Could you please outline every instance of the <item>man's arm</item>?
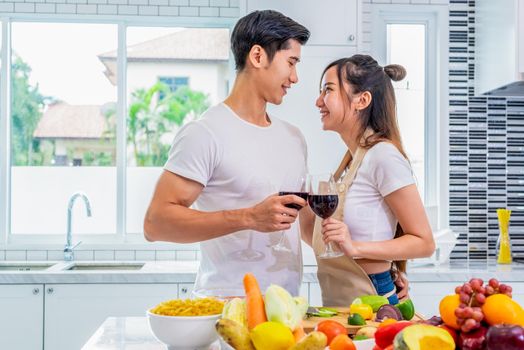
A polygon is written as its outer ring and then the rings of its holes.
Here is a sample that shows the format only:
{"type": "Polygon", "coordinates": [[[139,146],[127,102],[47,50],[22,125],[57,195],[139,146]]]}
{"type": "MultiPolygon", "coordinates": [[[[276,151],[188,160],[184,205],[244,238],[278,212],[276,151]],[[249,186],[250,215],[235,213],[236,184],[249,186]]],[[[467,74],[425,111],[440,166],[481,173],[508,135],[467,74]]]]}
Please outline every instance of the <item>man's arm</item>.
{"type": "Polygon", "coordinates": [[[192,243],[211,239],[242,230],[251,229],[263,232],[270,232],[288,230],[299,212],[284,205],[294,203],[305,206],[305,202],[302,198],[295,196],[280,196],[272,195],[253,207],[212,212],[203,212],[189,208],[202,192],[204,186],[197,182],[164,170],[158,182],[151,202],[144,220],[144,236],[149,241],[166,241],[180,243],[192,243]]]}

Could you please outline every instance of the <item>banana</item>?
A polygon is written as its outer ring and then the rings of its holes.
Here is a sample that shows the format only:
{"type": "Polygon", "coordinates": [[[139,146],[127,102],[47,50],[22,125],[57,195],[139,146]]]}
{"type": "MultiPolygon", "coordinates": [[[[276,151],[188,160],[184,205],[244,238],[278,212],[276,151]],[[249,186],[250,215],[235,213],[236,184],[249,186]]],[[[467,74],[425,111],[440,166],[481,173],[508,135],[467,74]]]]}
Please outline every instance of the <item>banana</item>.
{"type": "Polygon", "coordinates": [[[251,341],[248,329],[244,326],[235,321],[227,319],[222,318],[217,321],[215,325],[217,332],[222,338],[223,340],[236,350],[255,350],[255,349],[251,341]]]}

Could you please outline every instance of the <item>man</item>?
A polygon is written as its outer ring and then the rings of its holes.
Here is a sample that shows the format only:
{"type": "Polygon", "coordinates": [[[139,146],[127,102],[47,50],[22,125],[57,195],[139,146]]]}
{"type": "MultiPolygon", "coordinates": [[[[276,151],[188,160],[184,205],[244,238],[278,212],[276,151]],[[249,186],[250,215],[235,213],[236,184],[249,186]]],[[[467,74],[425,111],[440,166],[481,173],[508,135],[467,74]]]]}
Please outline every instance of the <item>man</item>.
{"type": "Polygon", "coordinates": [[[200,295],[230,296],[242,294],[242,277],[247,272],[254,272],[263,291],[271,283],[280,284],[294,295],[298,295],[302,273],[302,261],[296,209],[289,208],[290,203],[302,207],[307,203],[296,195],[279,196],[275,194],[290,180],[305,176],[307,159],[304,137],[297,128],[266,113],[266,103],[280,104],[288,89],[298,81],[296,66],[300,60],[301,46],[307,42],[310,34],[306,28],[277,11],[254,11],[238,21],[231,35],[231,45],[235,60],[237,75],[231,93],[224,102],[212,107],[198,120],[185,125],[176,136],[144,221],[145,238],[151,241],[167,241],[180,243],[201,242],[202,259],[195,286],[195,292],[200,295]],[[286,235],[286,244],[292,253],[275,251],[269,247],[275,244],[283,230],[286,235]]]}

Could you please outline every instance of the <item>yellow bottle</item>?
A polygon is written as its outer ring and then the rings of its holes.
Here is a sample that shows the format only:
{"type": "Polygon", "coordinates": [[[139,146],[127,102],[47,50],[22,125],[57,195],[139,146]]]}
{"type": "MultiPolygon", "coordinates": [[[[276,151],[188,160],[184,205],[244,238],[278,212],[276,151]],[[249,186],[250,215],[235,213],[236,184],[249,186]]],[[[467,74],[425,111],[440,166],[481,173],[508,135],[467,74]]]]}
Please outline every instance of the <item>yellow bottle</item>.
{"type": "Polygon", "coordinates": [[[499,248],[498,252],[497,263],[500,264],[512,264],[511,246],[510,239],[508,231],[510,218],[511,214],[511,210],[505,209],[497,209],[497,213],[500,233],[499,240],[500,243],[498,247],[499,248]]]}

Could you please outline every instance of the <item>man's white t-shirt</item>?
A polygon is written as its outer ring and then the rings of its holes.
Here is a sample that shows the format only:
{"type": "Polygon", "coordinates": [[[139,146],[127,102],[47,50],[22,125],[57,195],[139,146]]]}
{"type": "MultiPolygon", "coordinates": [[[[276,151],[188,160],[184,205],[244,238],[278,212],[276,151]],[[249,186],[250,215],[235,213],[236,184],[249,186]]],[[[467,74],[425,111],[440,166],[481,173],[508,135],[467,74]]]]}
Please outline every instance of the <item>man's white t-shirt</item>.
{"type": "Polygon", "coordinates": [[[344,221],[347,225],[352,239],[359,241],[380,241],[393,239],[398,221],[383,198],[397,190],[415,183],[411,167],[409,163],[395,146],[388,142],[379,142],[370,148],[365,155],[345,199],[344,214],[344,221]]]}
{"type": "MultiPolygon", "coordinates": [[[[180,129],[175,138],[164,169],[202,184],[204,188],[194,204],[195,209],[208,212],[251,207],[265,199],[268,195],[284,190],[286,183],[306,174],[307,153],[304,137],[298,129],[287,122],[271,117],[271,124],[266,127],[257,126],[242,119],[226,105],[222,103],[211,108],[198,120],[189,123],[180,129]]],[[[293,295],[298,295],[302,274],[302,259],[298,219],[286,233],[286,244],[293,252],[276,252],[269,247],[278,243],[280,232],[264,233],[248,230],[234,233],[200,243],[202,257],[195,285],[195,292],[200,295],[243,295],[242,279],[245,273],[253,271],[263,292],[271,283],[283,286],[293,295]]]]}

